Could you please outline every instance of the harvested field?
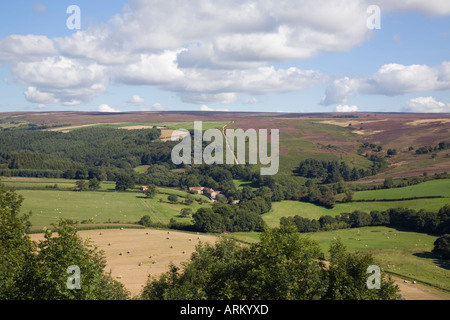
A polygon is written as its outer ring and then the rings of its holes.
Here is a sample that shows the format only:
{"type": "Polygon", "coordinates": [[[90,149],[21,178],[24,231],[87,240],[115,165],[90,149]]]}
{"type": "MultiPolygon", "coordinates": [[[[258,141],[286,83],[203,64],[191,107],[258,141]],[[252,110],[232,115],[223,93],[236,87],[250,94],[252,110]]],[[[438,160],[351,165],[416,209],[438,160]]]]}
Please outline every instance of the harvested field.
{"type": "MultiPolygon", "coordinates": [[[[145,229],[125,229],[123,230],[114,229],[110,230],[99,230],[79,231],[78,233],[83,239],[90,238],[94,244],[98,246],[99,250],[103,250],[107,261],[107,266],[105,272],[111,270],[112,277],[124,284],[127,289],[134,295],[138,295],[145,284],[149,275],[156,276],[168,271],[168,265],[172,262],[178,266],[183,261],[187,261],[195,250],[195,246],[200,242],[216,243],[217,237],[213,236],[171,231],[168,235],[168,231],[145,229]]],[[[42,234],[32,234],[30,239],[37,241],[44,238],[42,234]]]]}

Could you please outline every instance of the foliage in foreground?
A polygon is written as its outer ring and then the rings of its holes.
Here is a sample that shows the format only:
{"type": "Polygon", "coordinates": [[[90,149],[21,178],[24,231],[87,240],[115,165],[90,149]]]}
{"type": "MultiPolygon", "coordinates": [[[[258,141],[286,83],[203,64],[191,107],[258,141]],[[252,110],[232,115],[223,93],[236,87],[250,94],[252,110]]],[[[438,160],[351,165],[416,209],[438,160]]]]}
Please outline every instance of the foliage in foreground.
{"type": "Polygon", "coordinates": [[[362,253],[348,253],[339,239],[335,240],[329,249],[331,258],[328,263],[324,261],[324,256],[316,242],[296,232],[295,228],[268,229],[262,234],[260,242],[245,247],[230,239],[222,239],[214,245],[203,243],[198,246],[190,261],[183,264],[181,269],[172,265],[169,271],[158,278],[149,278],[140,298],[154,300],[198,300],[203,299],[216,300],[227,299],[238,300],[243,299],[256,300],[260,299],[269,300],[385,300],[400,299],[399,290],[392,280],[383,276],[380,289],[367,289],[368,276],[367,268],[375,263],[370,255],[362,253]]]}
{"type": "Polygon", "coordinates": [[[84,241],[77,234],[74,222],[61,220],[55,228],[56,237],[50,230],[46,231],[44,239],[38,243],[33,242],[27,234],[30,226],[28,220],[30,215],[19,215],[19,208],[24,198],[12,191],[0,186],[0,300],[121,300],[129,298],[129,294],[122,284],[112,278],[110,274],[105,274],[104,270],[106,263],[103,253],[98,251],[88,240],[84,241]],[[77,265],[80,269],[80,289],[69,290],[67,283],[70,276],[67,272],[68,267],[77,265]]]}

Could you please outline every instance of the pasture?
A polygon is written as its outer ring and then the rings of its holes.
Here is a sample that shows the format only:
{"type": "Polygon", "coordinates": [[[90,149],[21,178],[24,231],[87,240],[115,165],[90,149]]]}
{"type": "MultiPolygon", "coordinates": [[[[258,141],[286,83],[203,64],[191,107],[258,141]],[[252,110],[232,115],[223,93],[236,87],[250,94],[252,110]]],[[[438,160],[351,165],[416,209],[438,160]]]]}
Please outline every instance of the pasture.
{"type": "MultiPolygon", "coordinates": [[[[440,290],[433,293],[436,297],[443,299],[450,299],[450,267],[449,263],[435,258],[430,252],[433,248],[433,244],[437,237],[428,234],[404,231],[386,227],[365,227],[363,228],[348,229],[302,234],[306,237],[318,242],[321,249],[325,254],[325,258],[328,259],[328,251],[333,239],[340,238],[343,243],[349,252],[362,251],[373,255],[376,263],[385,271],[396,278],[402,283],[405,278],[410,282],[414,280],[421,284],[440,290]]],[[[248,243],[258,242],[259,238],[259,233],[236,233],[229,236],[248,243]]]]}
{"type": "Polygon", "coordinates": [[[72,219],[79,222],[92,223],[136,223],[143,215],[149,215],[154,223],[168,224],[172,218],[179,222],[189,223],[191,218],[187,217],[183,218],[179,216],[180,210],[185,207],[191,208],[194,212],[201,206],[206,206],[209,204],[204,204],[200,205],[196,202],[188,206],[181,203],[184,199],[182,197],[187,195],[185,192],[166,188],[162,188],[159,193],[153,198],[146,198],[141,192],[106,192],[98,191],[94,192],[88,191],[79,192],[55,190],[51,189],[47,190],[18,190],[17,192],[25,197],[22,205],[21,212],[27,212],[32,211],[32,215],[30,220],[33,226],[43,227],[56,222],[60,219],[72,219]],[[168,201],[169,194],[175,194],[179,196],[179,202],[174,204],[168,201]]]}
{"type": "Polygon", "coordinates": [[[359,202],[337,203],[333,209],[328,209],[314,204],[296,201],[284,201],[272,203],[272,210],[262,216],[264,220],[270,227],[278,227],[280,218],[285,217],[298,215],[310,219],[318,219],[324,215],[328,215],[335,216],[345,212],[350,213],[356,210],[363,211],[369,213],[372,211],[385,211],[391,208],[403,207],[418,210],[424,209],[433,212],[438,212],[439,209],[450,203],[450,179],[445,179],[441,180],[434,180],[412,186],[402,188],[384,189],[369,191],[360,191],[354,193],[354,200],[359,202]],[[425,199],[401,200],[415,197],[438,197],[425,199]],[[395,200],[393,201],[383,201],[385,200],[395,200]]]}

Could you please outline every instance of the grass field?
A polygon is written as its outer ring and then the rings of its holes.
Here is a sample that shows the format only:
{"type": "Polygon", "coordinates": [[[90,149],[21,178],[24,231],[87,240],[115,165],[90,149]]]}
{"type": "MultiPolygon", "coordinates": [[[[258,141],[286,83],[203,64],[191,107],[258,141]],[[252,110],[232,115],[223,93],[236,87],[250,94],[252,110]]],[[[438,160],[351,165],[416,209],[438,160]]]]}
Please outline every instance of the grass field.
{"type": "Polygon", "coordinates": [[[367,200],[367,202],[337,203],[333,209],[329,209],[309,203],[294,201],[284,201],[272,203],[272,210],[262,216],[264,220],[270,227],[278,227],[280,218],[284,217],[297,215],[311,219],[318,219],[324,215],[329,215],[334,216],[345,212],[350,213],[356,210],[360,210],[369,213],[376,210],[381,211],[385,211],[391,208],[403,207],[418,210],[423,209],[436,212],[445,205],[450,204],[450,180],[447,179],[443,180],[435,180],[409,187],[355,192],[354,197],[355,200],[367,200]],[[412,198],[413,197],[427,197],[429,196],[444,197],[442,198],[421,199],[398,201],[372,201],[372,200],[412,198]]]}
{"type": "MultiPolygon", "coordinates": [[[[349,252],[360,251],[364,251],[373,255],[378,265],[386,271],[398,277],[410,280],[416,280],[434,287],[450,291],[450,264],[441,260],[436,259],[431,253],[436,236],[429,235],[422,233],[403,231],[386,227],[363,227],[365,228],[350,229],[304,234],[304,236],[317,241],[326,259],[328,256],[328,251],[332,241],[339,237],[349,252]]],[[[258,241],[260,233],[237,233],[230,235],[236,239],[250,243],[258,241]]]]}
{"type": "MultiPolygon", "coordinates": [[[[180,210],[185,207],[190,207],[194,212],[201,206],[196,202],[189,206],[187,206],[181,203],[173,204],[167,200],[169,194],[175,194],[181,197],[187,195],[184,192],[170,189],[163,188],[159,190],[160,194],[151,199],[144,197],[142,193],[134,192],[92,192],[88,191],[82,192],[78,192],[54,190],[18,190],[17,192],[25,197],[21,210],[24,212],[32,211],[31,222],[33,226],[46,226],[57,221],[62,218],[73,219],[80,222],[85,220],[91,223],[119,222],[124,223],[136,223],[143,215],[150,215],[152,222],[168,224],[171,218],[181,222],[190,222],[191,218],[185,218],[179,217],[180,210]]],[[[203,207],[209,204],[202,204],[203,207]]],[[[183,199],[179,198],[179,203],[183,199]]]]}
{"type": "Polygon", "coordinates": [[[450,197],[450,180],[444,179],[440,180],[434,180],[411,186],[400,188],[385,189],[372,191],[363,191],[355,193],[354,200],[391,199],[397,199],[413,197],[428,197],[435,196],[450,197]]]}

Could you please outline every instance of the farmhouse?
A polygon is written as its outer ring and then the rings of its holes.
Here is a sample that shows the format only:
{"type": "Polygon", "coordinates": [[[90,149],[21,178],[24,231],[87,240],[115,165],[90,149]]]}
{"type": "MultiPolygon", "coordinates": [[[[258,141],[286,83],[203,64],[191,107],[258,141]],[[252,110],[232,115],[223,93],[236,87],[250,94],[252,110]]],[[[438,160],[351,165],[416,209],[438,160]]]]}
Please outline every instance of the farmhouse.
{"type": "Polygon", "coordinates": [[[215,199],[217,196],[222,195],[221,191],[217,191],[211,188],[203,187],[192,187],[188,190],[191,192],[197,192],[198,194],[202,194],[207,196],[212,199],[215,199]]]}

